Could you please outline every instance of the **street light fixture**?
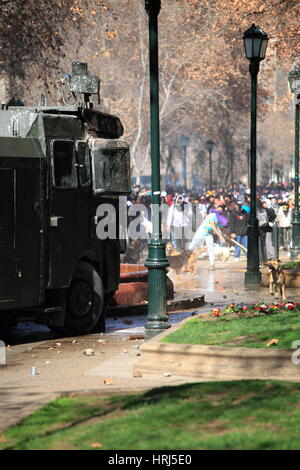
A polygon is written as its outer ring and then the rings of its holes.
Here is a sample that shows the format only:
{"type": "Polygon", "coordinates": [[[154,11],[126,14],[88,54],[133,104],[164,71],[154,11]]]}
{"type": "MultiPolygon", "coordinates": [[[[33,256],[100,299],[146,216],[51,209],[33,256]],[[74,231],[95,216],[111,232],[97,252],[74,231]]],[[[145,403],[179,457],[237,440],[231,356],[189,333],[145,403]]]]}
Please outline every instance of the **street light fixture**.
{"type": "Polygon", "coordinates": [[[247,269],[245,275],[245,284],[250,285],[259,284],[261,280],[261,273],[259,269],[259,240],[258,223],[256,215],[256,162],[257,156],[256,152],[257,132],[256,121],[257,123],[257,77],[259,70],[260,63],[265,57],[268,40],[268,35],[258,27],[253,24],[244,34],[243,38],[246,58],[250,61],[249,70],[251,77],[251,127],[250,150],[250,196],[251,200],[250,207],[250,214],[247,231],[248,239],[247,264],[247,269]]]}
{"type": "Polygon", "coordinates": [[[153,225],[152,237],[148,245],[148,256],[145,265],[148,269],[148,320],[145,326],[145,338],[148,339],[160,333],[170,327],[166,313],[167,309],[166,300],[166,267],[169,265],[166,256],[166,245],[162,237],[160,215],[160,202],[161,198],[160,187],[160,170],[159,103],[158,44],[158,17],[160,9],[160,0],[145,0],[145,8],[149,17],[149,48],[150,70],[150,107],[151,133],[151,178],[152,200],[152,227],[153,225]]]}
{"type": "Polygon", "coordinates": [[[181,135],[180,138],[180,142],[183,152],[183,172],[184,188],[186,192],[187,186],[187,149],[189,142],[189,137],[185,135],[181,135]]]}
{"type": "Polygon", "coordinates": [[[296,259],[300,252],[300,225],[299,202],[299,109],[300,87],[300,69],[299,65],[295,65],[289,73],[288,77],[290,85],[291,92],[294,93],[295,109],[295,136],[294,159],[294,207],[292,219],[292,238],[291,255],[291,259],[296,259]]]}
{"type": "Polygon", "coordinates": [[[215,145],[215,144],[212,140],[208,140],[206,143],[206,147],[209,153],[209,187],[211,190],[212,186],[212,152],[215,145]]]}

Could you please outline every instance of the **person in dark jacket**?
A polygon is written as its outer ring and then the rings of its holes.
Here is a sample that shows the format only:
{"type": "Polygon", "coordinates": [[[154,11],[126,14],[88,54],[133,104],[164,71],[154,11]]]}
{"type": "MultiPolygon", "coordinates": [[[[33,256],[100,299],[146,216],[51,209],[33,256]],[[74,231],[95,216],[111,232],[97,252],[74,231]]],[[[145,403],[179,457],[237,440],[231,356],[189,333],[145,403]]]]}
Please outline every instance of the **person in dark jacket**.
{"type": "MultiPolygon", "coordinates": [[[[239,243],[247,249],[247,227],[249,216],[249,212],[248,207],[243,205],[241,201],[237,201],[239,202],[235,204],[235,208],[231,211],[230,216],[230,222],[229,226],[231,234],[231,237],[235,239],[239,243]]],[[[240,251],[241,251],[240,247],[236,246],[235,249],[235,261],[239,261],[240,257],[240,251]]]]}

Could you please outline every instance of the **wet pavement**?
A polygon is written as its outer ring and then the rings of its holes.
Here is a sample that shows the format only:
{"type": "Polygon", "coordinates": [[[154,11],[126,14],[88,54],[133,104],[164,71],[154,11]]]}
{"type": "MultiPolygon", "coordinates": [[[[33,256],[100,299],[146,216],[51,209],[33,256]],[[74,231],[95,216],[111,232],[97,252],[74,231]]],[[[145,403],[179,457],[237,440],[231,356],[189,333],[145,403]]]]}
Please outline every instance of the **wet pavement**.
{"type": "MultiPolygon", "coordinates": [[[[268,292],[268,288],[261,286],[255,286],[251,288],[245,286],[244,281],[246,265],[246,257],[235,263],[233,257],[227,262],[220,262],[216,264],[216,271],[208,271],[208,260],[197,260],[197,274],[195,275],[184,273],[180,275],[176,275],[170,271],[169,276],[174,283],[175,289],[175,294],[177,298],[192,298],[204,295],[205,299],[205,306],[193,310],[197,313],[201,313],[201,311],[207,311],[210,305],[225,305],[232,302],[239,303],[253,303],[257,301],[271,302],[275,299],[268,292]]],[[[4,340],[6,344],[15,345],[48,340],[57,338],[60,336],[50,331],[45,325],[38,325],[33,322],[24,322],[18,324],[18,328],[0,329],[0,339],[4,340]]],[[[126,328],[143,327],[147,320],[147,316],[144,305],[141,311],[144,312],[137,315],[125,315],[111,314],[106,320],[106,333],[110,334],[118,330],[126,328]]],[[[178,322],[189,316],[194,312],[188,311],[175,312],[169,314],[169,322],[173,324],[178,322]]],[[[291,289],[287,289],[287,297],[291,300],[300,300],[300,295],[295,288],[291,289]]]]}
{"type": "MultiPolygon", "coordinates": [[[[0,330],[0,338],[6,342],[7,365],[0,368],[0,430],[14,423],[61,394],[65,394],[91,391],[103,394],[119,393],[140,391],[159,386],[180,384],[200,380],[198,379],[179,377],[167,377],[160,375],[135,378],[132,373],[132,365],[135,358],[139,353],[139,348],[144,340],[140,338],[148,315],[144,314],[134,316],[114,316],[107,318],[107,328],[105,333],[94,334],[71,338],[61,338],[46,327],[29,322],[19,324],[17,328],[0,330]],[[94,352],[92,356],[86,356],[84,350],[90,347],[94,352]],[[103,382],[108,377],[112,380],[109,386],[103,382]],[[32,375],[32,367],[36,367],[36,375],[32,375]]],[[[232,260],[216,264],[216,271],[208,271],[208,261],[204,259],[197,262],[197,275],[185,274],[176,277],[170,271],[169,276],[174,281],[176,296],[196,297],[204,294],[206,303],[203,307],[169,314],[169,323],[173,324],[196,313],[204,313],[210,310],[213,305],[220,306],[233,302],[238,303],[252,303],[258,301],[270,302],[274,300],[266,287],[256,287],[249,289],[244,286],[245,259],[236,263],[232,260]]],[[[299,289],[287,289],[288,300],[300,301],[299,289]]]]}
{"type": "MultiPolygon", "coordinates": [[[[204,294],[205,298],[206,306],[210,304],[219,305],[225,305],[232,302],[249,304],[261,301],[268,302],[274,301],[274,296],[270,295],[267,287],[254,285],[250,287],[245,285],[246,258],[244,257],[236,263],[232,257],[229,262],[220,262],[216,264],[216,271],[208,271],[208,265],[206,260],[199,260],[197,263],[197,274],[185,276],[170,276],[174,283],[177,293],[184,296],[204,294]]],[[[296,288],[287,288],[287,300],[300,301],[300,291],[296,288]]],[[[268,271],[265,267],[261,271],[268,271]]],[[[283,255],[281,261],[285,261],[283,255]]]]}

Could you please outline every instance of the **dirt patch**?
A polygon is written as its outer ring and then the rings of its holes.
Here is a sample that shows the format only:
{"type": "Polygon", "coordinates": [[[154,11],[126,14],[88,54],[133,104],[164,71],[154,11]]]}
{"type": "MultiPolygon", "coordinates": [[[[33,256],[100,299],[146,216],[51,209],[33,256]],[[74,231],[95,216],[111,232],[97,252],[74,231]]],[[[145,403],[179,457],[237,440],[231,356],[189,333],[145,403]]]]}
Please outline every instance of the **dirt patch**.
{"type": "Polygon", "coordinates": [[[233,399],[232,403],[235,405],[239,404],[245,401],[245,400],[253,398],[255,396],[255,392],[249,392],[251,393],[247,393],[240,395],[237,396],[233,399]]]}
{"type": "Polygon", "coordinates": [[[228,431],[229,423],[226,421],[217,419],[207,423],[195,424],[191,424],[193,425],[189,426],[189,431],[192,433],[197,433],[201,432],[206,433],[208,432],[214,435],[219,435],[224,433],[228,431]]]}
{"type": "Polygon", "coordinates": [[[64,443],[60,442],[56,444],[55,444],[50,448],[53,450],[77,450],[77,447],[69,443],[64,443]]]}
{"type": "Polygon", "coordinates": [[[256,417],[254,416],[248,416],[243,419],[244,422],[253,426],[255,427],[253,428],[257,431],[261,430],[261,428],[266,430],[273,431],[277,433],[282,432],[285,430],[273,423],[261,422],[256,421],[256,417]]]}
{"type": "Polygon", "coordinates": [[[212,336],[219,335],[217,336],[221,335],[219,336],[224,335],[226,335],[230,332],[226,331],[221,332],[207,333],[206,332],[206,336],[212,336]]]}

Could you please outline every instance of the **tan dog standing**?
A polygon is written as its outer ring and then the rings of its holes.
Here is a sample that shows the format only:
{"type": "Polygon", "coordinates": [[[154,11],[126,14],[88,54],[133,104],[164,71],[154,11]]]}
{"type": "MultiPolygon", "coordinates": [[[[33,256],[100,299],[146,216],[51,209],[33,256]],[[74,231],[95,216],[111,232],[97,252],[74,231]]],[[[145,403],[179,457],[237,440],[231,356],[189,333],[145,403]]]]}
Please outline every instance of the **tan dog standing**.
{"type": "Polygon", "coordinates": [[[286,277],[281,267],[281,260],[272,260],[267,262],[266,261],[266,265],[271,271],[269,279],[269,284],[270,294],[273,295],[275,294],[275,298],[277,299],[281,297],[283,301],[286,301],[286,277]]]}
{"type": "Polygon", "coordinates": [[[205,251],[206,251],[206,247],[203,247],[198,250],[192,253],[188,259],[187,268],[186,266],[186,271],[193,273],[191,274],[196,274],[196,261],[198,256],[205,251]]]}

